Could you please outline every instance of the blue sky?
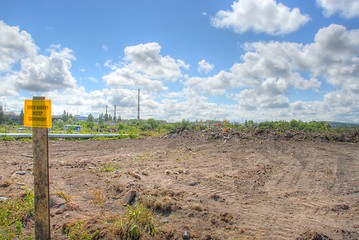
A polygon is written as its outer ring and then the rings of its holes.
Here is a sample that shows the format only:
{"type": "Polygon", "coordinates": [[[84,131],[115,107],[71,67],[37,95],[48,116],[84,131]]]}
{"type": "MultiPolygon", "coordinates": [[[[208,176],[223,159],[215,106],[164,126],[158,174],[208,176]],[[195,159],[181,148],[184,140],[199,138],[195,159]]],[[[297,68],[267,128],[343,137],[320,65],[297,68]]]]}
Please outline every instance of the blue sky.
{"type": "Polygon", "coordinates": [[[90,113],[97,115],[105,112],[106,104],[112,116],[115,104],[117,108],[116,115],[125,118],[137,118],[137,88],[141,89],[141,117],[174,121],[202,119],[212,119],[238,121],[251,118],[256,121],[296,119],[306,121],[314,120],[359,122],[359,2],[355,0],[338,1],[330,0],[303,1],[247,0],[228,1],[218,0],[180,0],[84,1],[34,1],[4,0],[0,4],[0,105],[6,106],[6,110],[19,112],[25,99],[29,99],[38,94],[52,100],[53,113],[58,114],[64,111],[86,116],[90,113]]]}

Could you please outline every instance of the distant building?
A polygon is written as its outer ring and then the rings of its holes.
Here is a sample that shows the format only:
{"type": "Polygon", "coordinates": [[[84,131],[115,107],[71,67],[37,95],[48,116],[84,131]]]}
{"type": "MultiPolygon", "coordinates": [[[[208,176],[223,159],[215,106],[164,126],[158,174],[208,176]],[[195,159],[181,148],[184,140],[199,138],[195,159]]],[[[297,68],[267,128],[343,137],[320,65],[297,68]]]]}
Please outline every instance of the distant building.
{"type": "Polygon", "coordinates": [[[68,124],[64,126],[64,130],[66,131],[70,129],[72,129],[77,132],[81,130],[83,128],[79,125],[68,125],[68,124]]]}

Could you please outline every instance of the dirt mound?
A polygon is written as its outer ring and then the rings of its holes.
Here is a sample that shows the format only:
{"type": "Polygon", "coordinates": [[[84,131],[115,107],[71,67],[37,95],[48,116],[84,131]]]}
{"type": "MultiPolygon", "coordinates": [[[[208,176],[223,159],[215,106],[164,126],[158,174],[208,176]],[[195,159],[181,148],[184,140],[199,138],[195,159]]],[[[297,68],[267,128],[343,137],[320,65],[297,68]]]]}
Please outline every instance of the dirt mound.
{"type": "Polygon", "coordinates": [[[257,129],[242,131],[236,130],[229,128],[215,128],[204,130],[189,130],[180,128],[174,131],[165,137],[172,138],[181,137],[194,140],[204,139],[209,140],[215,140],[220,139],[224,141],[227,141],[231,139],[244,139],[279,140],[302,141],[310,141],[333,142],[352,142],[354,143],[359,142],[359,129],[354,129],[343,132],[330,131],[318,133],[314,132],[308,132],[300,130],[281,130],[261,129],[257,129]]]}

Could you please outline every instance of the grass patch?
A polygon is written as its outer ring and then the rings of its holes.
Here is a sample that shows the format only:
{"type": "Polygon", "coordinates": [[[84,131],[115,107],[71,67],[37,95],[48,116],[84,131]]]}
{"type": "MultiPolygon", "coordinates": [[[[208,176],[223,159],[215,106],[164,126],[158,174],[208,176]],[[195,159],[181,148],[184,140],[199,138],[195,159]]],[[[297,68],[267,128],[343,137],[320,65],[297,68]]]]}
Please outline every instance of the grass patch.
{"type": "Polygon", "coordinates": [[[5,141],[14,141],[15,139],[16,138],[7,135],[3,135],[0,139],[0,140],[5,141]]]}
{"type": "Polygon", "coordinates": [[[97,136],[99,137],[94,137],[90,140],[97,141],[106,141],[120,139],[120,137],[111,137],[97,136]]]}
{"type": "Polygon", "coordinates": [[[130,139],[139,139],[140,137],[140,135],[135,133],[130,132],[128,135],[130,139]]]}
{"type": "Polygon", "coordinates": [[[114,172],[118,169],[118,165],[117,164],[109,163],[107,164],[103,164],[103,171],[106,172],[114,172]]]}
{"type": "Polygon", "coordinates": [[[32,142],[32,138],[20,138],[20,141],[23,142],[32,142]]]}
{"type": "Polygon", "coordinates": [[[84,222],[80,220],[77,221],[71,224],[66,224],[63,231],[65,235],[69,237],[70,240],[89,240],[96,239],[100,232],[100,230],[95,231],[95,233],[91,233],[90,231],[85,229],[84,222]]]}
{"type": "Polygon", "coordinates": [[[127,206],[127,211],[125,215],[119,217],[114,223],[113,227],[115,236],[120,239],[131,240],[137,240],[143,238],[154,236],[156,232],[156,222],[151,211],[145,207],[141,203],[137,203],[132,206],[127,206]]]}
{"type": "Polygon", "coordinates": [[[327,168],[323,170],[323,172],[326,176],[330,176],[333,175],[333,170],[331,168],[327,167],[327,168]]]}
{"type": "Polygon", "coordinates": [[[54,194],[62,198],[67,202],[70,202],[72,198],[72,197],[61,191],[57,192],[54,194]]]}
{"type": "Polygon", "coordinates": [[[28,233],[24,233],[24,228],[29,222],[33,221],[34,207],[34,192],[26,188],[24,194],[20,198],[16,199],[8,199],[0,203],[0,233],[1,239],[5,240],[9,239],[31,239],[34,237],[28,233]]]}
{"type": "Polygon", "coordinates": [[[122,215],[115,215],[101,219],[91,220],[87,221],[79,220],[64,224],[62,228],[63,234],[67,236],[67,237],[72,240],[109,239],[133,240],[146,239],[153,239],[156,233],[157,225],[157,221],[154,217],[153,212],[145,207],[138,201],[134,206],[127,206],[126,212],[122,215]]]}

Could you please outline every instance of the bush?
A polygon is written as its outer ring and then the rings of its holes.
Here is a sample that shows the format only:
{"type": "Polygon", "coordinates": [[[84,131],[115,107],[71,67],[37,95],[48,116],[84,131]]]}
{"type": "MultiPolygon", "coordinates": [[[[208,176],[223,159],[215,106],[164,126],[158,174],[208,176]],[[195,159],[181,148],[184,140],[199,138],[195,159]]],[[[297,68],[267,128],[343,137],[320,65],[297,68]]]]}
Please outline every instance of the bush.
{"type": "Polygon", "coordinates": [[[129,127],[125,124],[120,122],[120,124],[119,122],[117,128],[119,131],[127,129],[129,127]]]}
{"type": "Polygon", "coordinates": [[[146,122],[144,124],[143,122],[140,126],[140,130],[142,131],[146,131],[153,130],[150,124],[146,122]]]}
{"type": "Polygon", "coordinates": [[[150,125],[150,129],[153,130],[154,130],[159,126],[159,122],[156,120],[152,118],[151,118],[147,120],[146,119],[146,123],[150,125]]]}
{"type": "Polygon", "coordinates": [[[184,130],[186,130],[190,129],[190,122],[187,120],[182,120],[181,124],[181,128],[184,130]]]}

